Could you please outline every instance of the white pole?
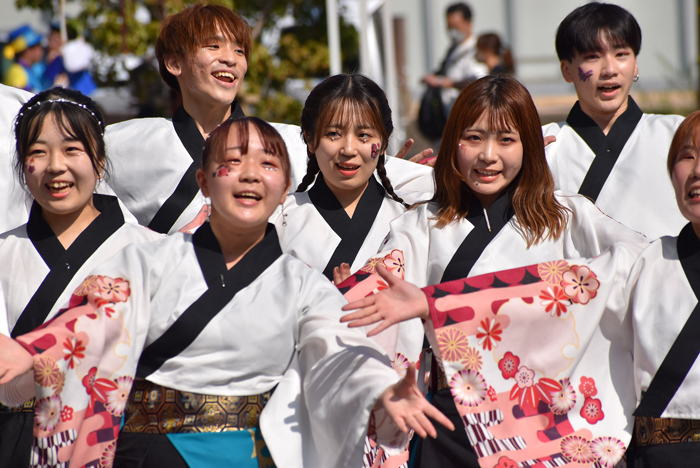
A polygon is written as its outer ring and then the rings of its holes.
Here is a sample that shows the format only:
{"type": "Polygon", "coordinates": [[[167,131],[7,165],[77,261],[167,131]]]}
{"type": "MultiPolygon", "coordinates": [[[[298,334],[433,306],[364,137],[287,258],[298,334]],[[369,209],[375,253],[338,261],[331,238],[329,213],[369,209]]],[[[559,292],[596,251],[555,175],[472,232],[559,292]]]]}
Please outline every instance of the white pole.
{"type": "Polygon", "coordinates": [[[359,33],[360,39],[360,73],[369,76],[371,75],[370,59],[369,54],[368,29],[369,18],[367,8],[367,0],[360,0],[360,29],[359,33]]]}
{"type": "Polygon", "coordinates": [[[389,104],[392,110],[392,118],[394,125],[394,137],[391,139],[389,147],[389,154],[395,154],[403,144],[405,139],[405,134],[402,116],[402,112],[398,88],[398,75],[396,69],[394,34],[392,13],[391,0],[385,0],[381,9],[384,52],[385,86],[385,90],[389,104]]]}
{"type": "Polygon", "coordinates": [[[336,0],[326,0],[327,14],[328,37],[329,43],[330,75],[332,76],[341,73],[341,51],[340,44],[339,21],[337,6],[336,0]]]}

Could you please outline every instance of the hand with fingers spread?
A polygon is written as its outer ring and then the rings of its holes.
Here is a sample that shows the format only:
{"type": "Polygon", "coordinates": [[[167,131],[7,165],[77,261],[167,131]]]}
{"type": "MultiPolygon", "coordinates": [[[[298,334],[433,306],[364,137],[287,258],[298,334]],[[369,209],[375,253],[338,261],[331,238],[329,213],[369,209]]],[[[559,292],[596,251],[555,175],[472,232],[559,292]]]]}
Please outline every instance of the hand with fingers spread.
{"type": "Polygon", "coordinates": [[[401,159],[406,159],[411,162],[428,165],[429,166],[434,166],[434,158],[431,158],[434,152],[432,148],[428,148],[413,156],[407,159],[406,157],[410,149],[414,143],[414,139],[408,139],[404,145],[394,157],[401,159]]]}
{"type": "Polygon", "coordinates": [[[429,308],[426,296],[420,288],[402,279],[395,276],[382,265],[377,265],[377,271],[390,287],[378,293],[350,303],[343,307],[344,311],[361,309],[357,311],[343,316],[340,322],[349,322],[349,327],[358,327],[382,322],[368,333],[367,336],[373,336],[397,323],[415,318],[429,319],[429,308]]]}
{"type": "Polygon", "coordinates": [[[425,399],[419,389],[416,382],[416,371],[415,364],[411,363],[408,368],[405,377],[400,381],[384,390],[380,396],[375,406],[374,410],[384,409],[402,432],[407,433],[409,429],[413,429],[420,437],[424,438],[428,435],[437,438],[437,432],[428,417],[441,424],[452,431],[455,429],[451,421],[425,399]]]}
{"type": "Polygon", "coordinates": [[[34,361],[30,353],[15,340],[0,333],[0,385],[6,384],[15,378],[32,370],[34,365],[34,361]]]}
{"type": "Polygon", "coordinates": [[[347,263],[341,263],[340,267],[334,267],[333,272],[333,282],[336,286],[340,284],[353,274],[350,269],[350,265],[347,263]]]}

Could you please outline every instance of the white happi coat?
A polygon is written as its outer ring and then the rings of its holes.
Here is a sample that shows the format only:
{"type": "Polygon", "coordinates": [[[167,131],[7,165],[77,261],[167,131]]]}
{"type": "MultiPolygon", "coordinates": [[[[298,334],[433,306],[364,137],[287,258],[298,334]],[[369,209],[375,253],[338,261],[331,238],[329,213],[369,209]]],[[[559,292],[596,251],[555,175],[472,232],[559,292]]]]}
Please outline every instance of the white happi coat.
{"type": "MultiPolygon", "coordinates": [[[[462,272],[461,278],[563,258],[595,257],[615,242],[646,242],[644,236],[629,229],[607,216],[582,196],[558,191],[554,193],[558,202],[572,211],[563,233],[558,240],[545,239],[527,249],[527,242],[518,228],[517,219],[509,216],[503,227],[478,255],[477,259],[470,270],[462,272]]],[[[393,221],[391,225],[391,232],[381,251],[388,252],[397,248],[403,252],[406,269],[405,279],[421,287],[443,282],[446,268],[468,235],[476,230],[487,232],[485,220],[481,215],[476,226],[466,218],[451,223],[441,228],[436,228],[433,218],[436,211],[436,204],[422,204],[393,221]]],[[[494,225],[501,213],[492,213],[498,207],[496,202],[489,210],[490,224],[494,225]]]]}
{"type": "Polygon", "coordinates": [[[619,156],[597,196],[592,196],[597,206],[607,214],[627,226],[645,234],[650,240],[665,235],[676,235],[686,222],[677,209],[674,191],[666,167],[667,156],[672,138],[683,117],[675,115],[643,114],[630,97],[627,111],[619,117],[606,137],[587,115],[583,114],[577,102],[565,122],[554,123],[543,126],[544,136],[556,135],[557,141],[546,146],[546,155],[557,189],[578,193],[596,155],[594,151],[576,130],[592,135],[592,140],[601,145],[598,151],[605,155],[620,149],[619,156]]]}
{"type": "Polygon", "coordinates": [[[138,243],[146,243],[159,239],[163,236],[133,223],[125,222],[121,206],[115,197],[95,195],[95,205],[102,212],[81,234],[67,250],[63,248],[55,235],[41,216],[41,208],[35,203],[31,211],[29,222],[0,236],[0,262],[4,266],[0,271],[0,285],[4,291],[4,304],[6,315],[0,318],[0,322],[11,331],[31,300],[35,301],[32,311],[44,313],[44,320],[38,320],[27,332],[56,315],[61,307],[65,307],[73,292],[96,266],[109,259],[127,245],[138,243]],[[59,286],[65,280],[70,280],[65,287],[59,286]],[[42,296],[34,298],[40,287],[42,296]],[[52,277],[46,277],[53,272],[52,277]]]}
{"type": "MultiPolygon", "coordinates": [[[[621,300],[613,296],[608,301],[608,306],[612,311],[627,310],[632,319],[634,342],[634,375],[638,402],[642,400],[642,392],[646,392],[651,382],[689,317],[698,303],[697,292],[700,284],[692,284],[679,258],[679,249],[683,243],[695,245],[686,246],[686,250],[694,250],[695,257],[690,258],[696,262],[700,242],[689,224],[678,237],[663,237],[650,244],[640,255],[631,270],[621,300]]],[[[700,398],[698,392],[700,385],[700,361],[696,360],[677,391],[660,417],[669,418],[700,419],[700,398]]]]}
{"type": "MultiPolygon", "coordinates": [[[[193,120],[181,106],[172,119],[154,118],[129,120],[108,126],[105,137],[110,163],[109,186],[141,224],[160,232],[172,234],[193,220],[207,201],[199,190],[194,174],[201,163],[201,151],[205,141],[193,120]],[[163,211],[166,215],[154,222],[154,218],[168,201],[169,209],[163,211]]],[[[432,168],[389,157],[386,164],[387,172],[395,188],[406,191],[423,192],[432,190],[433,184],[432,168]]],[[[271,125],[283,136],[290,157],[292,190],[296,189],[306,172],[307,158],[306,146],[300,136],[300,126],[275,123],[271,125]]],[[[239,106],[234,102],[232,117],[244,116],[239,106]]]]}
{"type": "Polygon", "coordinates": [[[0,232],[4,232],[21,225],[26,222],[31,204],[31,198],[19,183],[14,171],[15,153],[14,122],[17,115],[22,105],[34,95],[26,91],[0,84],[0,184],[2,188],[0,194],[0,232]]]}
{"type": "MultiPolygon", "coordinates": [[[[343,239],[342,232],[344,227],[342,222],[351,223],[365,222],[369,228],[354,258],[349,258],[348,254],[340,257],[340,261],[349,263],[351,271],[355,272],[365,264],[366,260],[376,254],[389,231],[389,223],[404,212],[406,207],[389,197],[377,181],[370,179],[370,185],[365,191],[352,218],[349,218],[340,204],[336,201],[330,212],[316,206],[312,200],[311,195],[318,192],[316,201],[321,202],[326,199],[332,202],[336,200],[324,181],[322,185],[317,184],[308,191],[290,194],[284,204],[284,209],[277,212],[275,223],[283,251],[300,259],[310,266],[323,272],[328,267],[340,266],[328,264],[343,239]],[[362,210],[369,205],[378,210],[372,219],[359,220],[371,216],[362,210]],[[323,186],[323,192],[318,190],[323,186]]],[[[407,193],[407,199],[416,198],[428,200],[433,194],[407,193]]],[[[348,228],[346,236],[353,236],[357,233],[348,228]]],[[[403,198],[404,192],[398,191],[397,195],[403,198]]]]}
{"type": "MultiPolygon", "coordinates": [[[[184,350],[166,360],[145,378],[157,384],[187,392],[230,396],[255,395],[276,389],[261,415],[260,427],[277,467],[313,466],[356,467],[360,464],[370,413],[380,393],[400,378],[390,366],[387,356],[360,332],[340,323],[341,308],[346,302],[336,288],[319,273],[293,257],[281,253],[274,228],[269,226],[267,236],[229,271],[209,225],[205,224],[194,235],[177,234],[148,245],[132,245],[96,268],[75,294],[98,294],[109,302],[107,313],[104,304],[95,310],[90,298],[77,307],[88,308],[87,314],[71,308],[58,319],[73,320],[71,313],[77,313],[76,333],[91,326],[85,357],[73,371],[65,370],[65,386],[60,390],[61,402],[71,405],[77,415],[87,402],[83,376],[95,364],[93,352],[98,353],[97,376],[120,382],[134,375],[140,354],[163,335],[193,303],[209,290],[231,288],[242,278],[253,281],[233,296],[184,350]],[[263,269],[261,273],[253,278],[237,266],[263,269]],[[108,340],[123,343],[113,348],[100,345],[108,340]]],[[[90,414],[83,425],[78,421],[60,421],[53,431],[58,433],[72,424],[77,433],[73,458],[82,458],[90,430],[90,414]]],[[[43,330],[42,334],[65,333],[60,320],[43,330]]],[[[37,401],[59,390],[37,386],[37,401]]],[[[397,428],[389,422],[391,437],[404,444],[397,428]]]]}

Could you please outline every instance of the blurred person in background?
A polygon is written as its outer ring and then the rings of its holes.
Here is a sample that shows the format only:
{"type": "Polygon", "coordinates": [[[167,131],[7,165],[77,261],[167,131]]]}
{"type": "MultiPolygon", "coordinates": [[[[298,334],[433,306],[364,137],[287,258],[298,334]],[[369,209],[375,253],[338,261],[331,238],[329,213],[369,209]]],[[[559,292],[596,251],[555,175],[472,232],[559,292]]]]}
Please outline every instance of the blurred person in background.
{"type": "Polygon", "coordinates": [[[452,43],[440,68],[436,73],[425,76],[422,80],[430,86],[442,88],[442,98],[445,114],[448,115],[461,89],[465,88],[469,83],[488,74],[488,68],[476,60],[476,39],[472,32],[472,10],[466,3],[457,3],[447,7],[447,24],[452,43]]]}
{"type": "Polygon", "coordinates": [[[2,79],[3,83],[13,87],[33,92],[37,92],[42,89],[41,76],[42,71],[35,68],[35,65],[40,64],[43,58],[43,49],[41,44],[42,36],[35,31],[28,25],[23,25],[9,33],[9,42],[3,51],[3,60],[12,61],[3,75],[2,79]]]}
{"type": "Polygon", "coordinates": [[[68,87],[79,91],[88,96],[95,91],[97,87],[90,72],[94,49],[83,37],[78,35],[77,31],[73,28],[68,28],[69,41],[64,43],[61,37],[60,30],[57,25],[52,25],[44,59],[45,68],[43,76],[44,89],[56,86],[68,87]]]}
{"type": "Polygon", "coordinates": [[[515,74],[515,64],[511,50],[508,48],[504,47],[498,34],[494,33],[486,33],[479,36],[476,43],[477,52],[476,57],[478,61],[483,63],[488,67],[490,74],[515,74]]]}

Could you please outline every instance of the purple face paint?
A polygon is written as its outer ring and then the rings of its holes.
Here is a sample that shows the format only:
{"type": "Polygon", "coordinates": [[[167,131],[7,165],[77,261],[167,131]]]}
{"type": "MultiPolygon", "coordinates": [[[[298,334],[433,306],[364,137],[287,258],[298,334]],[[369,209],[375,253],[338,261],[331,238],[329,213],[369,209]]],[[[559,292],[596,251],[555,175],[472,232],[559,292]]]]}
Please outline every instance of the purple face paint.
{"type": "Polygon", "coordinates": [[[35,170],[34,162],[34,158],[30,158],[27,162],[27,169],[30,174],[32,174],[35,170]]]}
{"type": "Polygon", "coordinates": [[[222,164],[217,167],[217,169],[212,173],[212,177],[221,177],[228,176],[229,172],[229,169],[227,165],[223,164],[222,164]]]}
{"type": "Polygon", "coordinates": [[[379,148],[377,144],[373,142],[372,146],[371,157],[372,161],[376,160],[376,159],[378,156],[379,148]]]}
{"type": "Polygon", "coordinates": [[[580,80],[583,82],[587,82],[591,77],[593,73],[593,70],[590,70],[584,73],[584,72],[581,67],[578,67],[578,71],[580,80]]]}

